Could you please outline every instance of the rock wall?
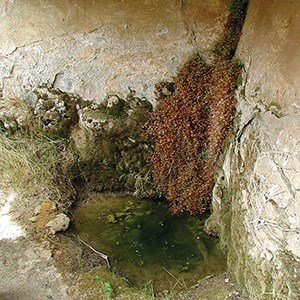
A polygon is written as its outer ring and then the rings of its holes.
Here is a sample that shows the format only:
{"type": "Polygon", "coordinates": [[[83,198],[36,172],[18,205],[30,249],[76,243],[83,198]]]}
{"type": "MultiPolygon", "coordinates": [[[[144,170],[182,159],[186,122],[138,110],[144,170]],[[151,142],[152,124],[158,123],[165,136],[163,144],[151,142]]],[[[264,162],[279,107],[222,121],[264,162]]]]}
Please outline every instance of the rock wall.
{"type": "Polygon", "coordinates": [[[207,224],[209,230],[218,231],[224,248],[228,254],[229,271],[244,295],[252,300],[261,299],[300,299],[300,175],[300,104],[299,97],[300,53],[297,49],[300,37],[300,3],[293,1],[251,0],[237,54],[245,64],[243,82],[238,91],[238,106],[236,123],[224,159],[214,191],[213,209],[214,213],[207,224]]]}
{"type": "MultiPolygon", "coordinates": [[[[245,296],[251,299],[300,299],[300,219],[299,215],[300,207],[300,149],[300,105],[299,99],[300,53],[297,48],[300,35],[300,3],[293,1],[251,0],[242,36],[237,53],[245,65],[243,80],[238,92],[239,101],[236,122],[215,187],[213,205],[214,213],[207,224],[210,231],[218,231],[223,247],[227,251],[229,271],[245,296]]],[[[116,94],[125,99],[129,86],[137,92],[137,96],[153,100],[154,84],[162,80],[168,80],[174,76],[177,68],[195,48],[199,48],[205,56],[209,56],[209,48],[220,33],[227,15],[228,0],[172,0],[164,1],[152,0],[116,0],[106,1],[68,0],[64,1],[30,0],[0,0],[0,99],[15,96],[31,100],[31,93],[39,85],[45,83],[64,92],[79,94],[82,98],[100,102],[109,94],[116,94]]]]}
{"type": "Polygon", "coordinates": [[[77,93],[83,98],[99,102],[108,94],[117,94],[124,98],[128,93],[128,86],[135,90],[140,98],[153,99],[154,84],[162,80],[167,80],[175,75],[177,67],[198,47],[206,55],[212,43],[220,33],[227,14],[228,0],[170,0],[161,2],[157,0],[101,0],[97,1],[85,0],[48,1],[44,0],[0,0],[0,87],[4,98],[14,96],[30,99],[30,92],[40,84],[46,83],[65,92],[77,93]]]}

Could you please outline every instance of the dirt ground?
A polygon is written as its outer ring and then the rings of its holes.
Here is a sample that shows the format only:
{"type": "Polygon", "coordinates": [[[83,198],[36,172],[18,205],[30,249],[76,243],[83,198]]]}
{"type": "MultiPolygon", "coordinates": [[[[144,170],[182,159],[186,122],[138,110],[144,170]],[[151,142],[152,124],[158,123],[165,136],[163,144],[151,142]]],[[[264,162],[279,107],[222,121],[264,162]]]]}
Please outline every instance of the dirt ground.
{"type": "Polygon", "coordinates": [[[20,237],[15,240],[5,239],[0,241],[0,250],[1,254],[0,261],[0,300],[30,300],[43,300],[58,299],[65,300],[70,299],[66,294],[67,286],[63,281],[62,277],[53,263],[53,259],[51,256],[51,252],[46,244],[40,245],[30,240],[26,237],[20,237]]]}
{"type": "MultiPolygon", "coordinates": [[[[22,216],[22,211],[13,211],[11,201],[16,201],[20,200],[16,195],[10,194],[6,194],[0,191],[0,284],[0,299],[3,300],[44,300],[57,299],[66,300],[70,298],[66,295],[67,286],[63,281],[62,276],[54,265],[54,261],[50,247],[50,242],[44,241],[42,242],[34,241],[32,235],[15,222],[16,217],[22,216]]],[[[28,210],[24,208],[24,214],[28,210]]]]}
{"type": "Polygon", "coordinates": [[[185,299],[194,300],[247,300],[241,297],[239,293],[231,282],[227,273],[216,276],[209,276],[201,280],[188,294],[185,299]]]}

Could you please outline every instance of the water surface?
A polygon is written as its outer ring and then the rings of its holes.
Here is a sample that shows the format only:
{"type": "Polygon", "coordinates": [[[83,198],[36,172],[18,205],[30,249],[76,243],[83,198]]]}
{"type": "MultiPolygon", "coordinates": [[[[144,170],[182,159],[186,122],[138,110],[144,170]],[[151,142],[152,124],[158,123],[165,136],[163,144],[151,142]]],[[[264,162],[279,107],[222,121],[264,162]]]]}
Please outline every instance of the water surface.
{"type": "Polygon", "coordinates": [[[203,231],[205,219],[186,215],[175,216],[170,213],[165,203],[138,199],[131,196],[113,195],[99,195],[94,199],[76,209],[74,213],[74,221],[75,233],[96,249],[108,255],[113,266],[117,271],[128,279],[133,285],[141,287],[149,282],[153,283],[155,291],[170,290],[175,288],[184,289],[196,284],[198,280],[208,275],[219,274],[226,270],[226,260],[219,247],[218,240],[207,236],[203,231]]]}

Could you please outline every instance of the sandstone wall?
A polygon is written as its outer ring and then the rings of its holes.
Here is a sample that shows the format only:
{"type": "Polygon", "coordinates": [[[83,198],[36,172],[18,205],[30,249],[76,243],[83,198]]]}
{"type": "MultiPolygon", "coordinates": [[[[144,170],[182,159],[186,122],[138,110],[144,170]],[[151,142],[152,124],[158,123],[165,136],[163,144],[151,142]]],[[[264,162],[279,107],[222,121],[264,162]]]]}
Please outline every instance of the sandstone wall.
{"type": "Polygon", "coordinates": [[[231,142],[225,155],[225,160],[214,190],[213,208],[215,213],[207,224],[212,231],[217,224],[224,248],[228,251],[228,260],[229,270],[245,296],[252,300],[259,299],[300,299],[300,156],[300,54],[299,50],[300,30],[300,3],[296,1],[268,1],[252,0],[249,5],[248,12],[237,54],[245,64],[243,82],[239,89],[238,115],[231,142]]]}
{"type": "Polygon", "coordinates": [[[205,53],[222,30],[222,26],[227,16],[228,0],[168,0],[164,1],[152,0],[94,0],[52,0],[0,0],[0,88],[4,97],[14,96],[27,97],[36,86],[42,83],[46,83],[65,92],[77,93],[84,98],[99,101],[107,94],[115,93],[123,97],[128,93],[128,86],[137,91],[139,97],[153,98],[154,84],[161,80],[166,80],[175,75],[177,67],[198,47],[205,53]]]}

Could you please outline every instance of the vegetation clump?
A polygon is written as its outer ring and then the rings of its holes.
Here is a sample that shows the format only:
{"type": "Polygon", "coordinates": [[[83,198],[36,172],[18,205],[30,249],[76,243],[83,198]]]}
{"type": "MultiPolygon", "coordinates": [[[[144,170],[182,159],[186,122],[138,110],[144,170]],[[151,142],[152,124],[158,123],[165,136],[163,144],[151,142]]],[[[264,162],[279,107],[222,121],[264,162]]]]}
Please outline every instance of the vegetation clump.
{"type": "Polygon", "coordinates": [[[180,70],[174,82],[174,92],[170,95],[164,92],[170,84],[161,83],[157,86],[159,104],[157,110],[152,113],[147,133],[155,140],[155,149],[151,159],[154,170],[154,179],[159,189],[163,191],[170,202],[172,211],[176,213],[186,211],[190,213],[204,213],[208,208],[211,200],[216,162],[221,153],[223,144],[235,115],[235,91],[242,64],[234,58],[235,52],[241,32],[248,2],[244,0],[233,0],[230,9],[230,14],[222,35],[215,45],[213,62],[209,65],[203,59],[199,53],[195,53],[180,70]]]}
{"type": "Polygon", "coordinates": [[[150,168],[147,159],[152,147],[142,128],[147,119],[148,112],[152,110],[152,105],[147,100],[136,97],[134,90],[130,90],[126,98],[122,99],[116,95],[109,95],[99,104],[83,100],[77,96],[56,90],[46,85],[41,85],[34,93],[34,99],[31,104],[19,99],[0,99],[0,170],[6,183],[18,191],[26,192],[26,194],[41,194],[50,195],[60,203],[71,203],[76,193],[76,188],[84,186],[86,190],[107,191],[124,191],[135,192],[137,196],[150,197],[156,192],[148,178],[150,168]]]}
{"type": "Polygon", "coordinates": [[[67,173],[68,165],[73,163],[73,157],[67,149],[67,141],[61,137],[55,137],[45,131],[44,126],[37,117],[35,118],[31,107],[24,101],[16,99],[0,100],[0,169],[2,176],[2,180],[0,184],[2,188],[10,187],[26,196],[41,195],[55,199],[62,209],[68,207],[73,196],[73,189],[67,173]]]}
{"type": "Polygon", "coordinates": [[[153,187],[148,180],[150,167],[147,163],[148,154],[152,151],[152,146],[142,127],[147,120],[148,114],[152,109],[151,103],[144,99],[141,99],[135,96],[135,91],[130,89],[129,93],[125,99],[122,99],[116,95],[109,95],[101,104],[97,105],[83,107],[85,105],[82,101],[82,112],[80,114],[80,121],[71,135],[72,141],[76,150],[80,162],[77,167],[77,180],[81,182],[87,189],[100,192],[107,191],[118,191],[135,192],[136,196],[151,197],[154,192],[153,187]]]}

